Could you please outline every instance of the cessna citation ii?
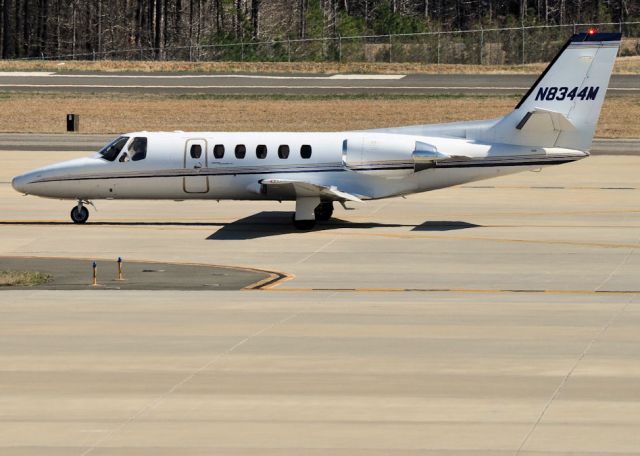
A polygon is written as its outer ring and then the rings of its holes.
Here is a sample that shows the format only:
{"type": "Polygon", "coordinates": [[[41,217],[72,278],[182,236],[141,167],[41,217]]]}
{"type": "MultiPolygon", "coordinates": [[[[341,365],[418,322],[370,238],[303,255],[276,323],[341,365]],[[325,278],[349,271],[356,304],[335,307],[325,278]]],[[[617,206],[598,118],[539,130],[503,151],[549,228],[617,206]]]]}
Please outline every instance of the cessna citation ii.
{"type": "Polygon", "coordinates": [[[96,199],[128,199],[291,200],[295,201],[294,225],[300,229],[311,229],[317,220],[327,220],[333,215],[333,202],[361,201],[394,197],[443,188],[497,176],[571,162],[587,157],[621,39],[620,33],[598,33],[594,30],[572,36],[511,113],[491,120],[344,132],[303,133],[181,132],[134,132],[119,137],[92,156],[44,167],[13,178],[14,190],[25,194],[78,201],[70,213],[73,223],[85,223],[90,216],[85,205],[96,199]]]}

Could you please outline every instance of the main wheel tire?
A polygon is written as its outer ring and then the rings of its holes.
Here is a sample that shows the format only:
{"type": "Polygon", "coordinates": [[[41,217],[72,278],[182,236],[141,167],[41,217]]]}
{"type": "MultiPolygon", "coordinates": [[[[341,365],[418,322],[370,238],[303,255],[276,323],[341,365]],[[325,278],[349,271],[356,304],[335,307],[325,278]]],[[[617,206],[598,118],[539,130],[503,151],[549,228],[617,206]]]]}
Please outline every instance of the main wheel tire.
{"type": "Polygon", "coordinates": [[[76,224],[84,224],[88,220],[89,216],[89,212],[87,208],[83,206],[79,209],[76,205],[71,211],[70,216],[71,214],[71,220],[76,224]]]}
{"type": "Polygon", "coordinates": [[[294,216],[293,223],[293,224],[297,230],[312,230],[315,225],[316,221],[314,220],[296,220],[294,216]]]}
{"type": "Polygon", "coordinates": [[[332,217],[334,209],[333,202],[322,202],[314,209],[316,220],[323,221],[328,221],[332,217]]]}

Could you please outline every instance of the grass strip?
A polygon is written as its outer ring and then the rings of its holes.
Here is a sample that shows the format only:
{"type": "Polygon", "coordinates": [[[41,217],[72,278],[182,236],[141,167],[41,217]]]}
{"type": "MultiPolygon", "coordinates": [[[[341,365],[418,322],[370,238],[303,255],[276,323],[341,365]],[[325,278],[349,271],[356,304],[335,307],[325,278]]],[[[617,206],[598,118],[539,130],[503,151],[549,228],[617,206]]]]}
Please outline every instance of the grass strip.
{"type": "Polygon", "coordinates": [[[39,272],[19,271],[0,271],[0,287],[27,286],[35,286],[45,284],[51,280],[51,275],[39,272]]]}
{"type": "MultiPolygon", "coordinates": [[[[80,132],[91,134],[117,134],[140,131],[341,131],[497,118],[513,110],[520,96],[428,95],[415,96],[395,95],[285,96],[174,95],[78,94],[44,94],[4,93],[0,98],[0,110],[3,114],[0,124],[0,133],[64,133],[66,129],[66,113],[80,114],[80,132]]],[[[595,136],[603,138],[640,138],[640,95],[606,98],[595,136]]]]}

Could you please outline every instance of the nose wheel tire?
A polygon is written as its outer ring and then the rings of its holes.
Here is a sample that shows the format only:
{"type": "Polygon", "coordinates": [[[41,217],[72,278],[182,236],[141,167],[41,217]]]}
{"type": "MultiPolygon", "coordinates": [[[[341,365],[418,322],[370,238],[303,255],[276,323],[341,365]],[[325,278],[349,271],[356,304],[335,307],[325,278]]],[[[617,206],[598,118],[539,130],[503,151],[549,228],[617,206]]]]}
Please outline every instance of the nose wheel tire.
{"type": "Polygon", "coordinates": [[[87,208],[83,206],[81,207],[75,206],[71,211],[70,216],[71,214],[71,220],[76,224],[84,224],[88,220],[89,216],[89,212],[87,208]]]}

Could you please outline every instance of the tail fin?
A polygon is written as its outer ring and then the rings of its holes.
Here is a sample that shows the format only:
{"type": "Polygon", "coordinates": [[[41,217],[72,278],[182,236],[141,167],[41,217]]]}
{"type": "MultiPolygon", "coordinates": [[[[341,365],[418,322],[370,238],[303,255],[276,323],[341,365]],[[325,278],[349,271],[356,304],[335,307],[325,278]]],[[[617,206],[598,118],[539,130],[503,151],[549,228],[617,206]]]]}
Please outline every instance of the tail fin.
{"type": "Polygon", "coordinates": [[[575,34],[565,45],[518,104],[513,112],[503,118],[487,132],[491,141],[527,146],[556,147],[586,151],[590,148],[597,123],[621,39],[621,33],[589,33],[575,34]]]}

